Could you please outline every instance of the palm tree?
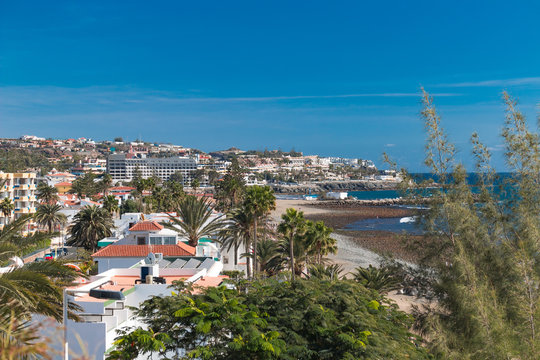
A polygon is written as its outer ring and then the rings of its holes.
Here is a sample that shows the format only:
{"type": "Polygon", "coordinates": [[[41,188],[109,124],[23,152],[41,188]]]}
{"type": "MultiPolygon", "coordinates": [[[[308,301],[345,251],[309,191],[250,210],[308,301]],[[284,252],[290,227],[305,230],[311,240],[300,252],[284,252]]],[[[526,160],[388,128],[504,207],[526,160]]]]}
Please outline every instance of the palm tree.
{"type": "Polygon", "coordinates": [[[262,239],[257,245],[257,249],[256,256],[260,267],[260,271],[267,275],[271,275],[275,274],[280,271],[283,267],[283,258],[279,250],[279,243],[271,239],[262,239]]]}
{"type": "Polygon", "coordinates": [[[11,218],[12,211],[15,209],[14,204],[10,198],[6,198],[0,202],[0,212],[1,212],[3,216],[7,218],[6,223],[6,225],[9,221],[10,216],[11,218]]]}
{"type": "MultiPolygon", "coordinates": [[[[245,207],[253,216],[253,249],[257,249],[257,238],[258,220],[267,216],[269,212],[275,209],[276,200],[272,189],[268,186],[256,186],[256,185],[248,188],[246,192],[246,196],[244,201],[245,207]]],[[[254,257],[254,273],[256,274],[258,270],[257,262],[257,257],[254,257]]]]}
{"type": "Polygon", "coordinates": [[[380,292],[387,292],[393,290],[398,289],[400,281],[399,279],[393,271],[387,268],[382,268],[378,269],[370,265],[368,268],[357,267],[352,275],[356,281],[362,284],[367,288],[376,290],[380,292]]]}
{"type": "Polygon", "coordinates": [[[333,230],[332,228],[326,227],[323,221],[319,221],[315,223],[308,222],[308,228],[306,233],[307,241],[309,245],[311,252],[314,253],[317,263],[321,265],[323,256],[327,255],[330,253],[335,254],[337,250],[336,240],[330,237],[333,230]]]}
{"type": "MultiPolygon", "coordinates": [[[[232,248],[234,248],[234,258],[235,256],[234,264],[238,266],[238,249],[242,244],[245,249],[249,251],[252,238],[252,232],[253,218],[252,214],[241,207],[232,210],[227,214],[227,218],[224,222],[222,230],[218,233],[218,238],[222,245],[222,248],[228,251],[232,248]]],[[[251,277],[251,265],[250,263],[252,258],[250,255],[247,259],[247,276],[251,277]]]]}
{"type": "Polygon", "coordinates": [[[102,239],[112,235],[112,229],[114,226],[112,218],[109,212],[106,210],[97,206],[85,206],[81,211],[74,216],[74,222],[70,229],[70,237],[66,244],[70,246],[76,246],[83,247],[87,250],[94,252],[97,250],[97,242],[102,239]]]}
{"type": "Polygon", "coordinates": [[[333,264],[326,266],[322,264],[317,264],[309,267],[309,279],[330,280],[339,280],[345,277],[341,275],[344,271],[343,266],[339,264],[333,264]]]}
{"type": "MultiPolygon", "coordinates": [[[[32,314],[39,314],[53,317],[60,322],[62,318],[63,299],[62,288],[73,284],[73,280],[81,275],[77,272],[55,261],[35,262],[26,264],[21,267],[14,267],[6,272],[0,272],[0,318],[9,317],[11,312],[15,313],[20,321],[30,320],[32,314]]],[[[49,234],[39,233],[22,237],[21,232],[32,217],[31,215],[24,215],[0,230],[0,263],[6,264],[12,256],[21,256],[31,250],[37,244],[42,242],[48,238],[49,234]]]]}
{"type": "Polygon", "coordinates": [[[51,234],[55,225],[62,225],[66,224],[67,220],[66,215],[58,212],[63,208],[59,205],[45,204],[41,204],[34,215],[35,220],[37,221],[40,226],[47,226],[49,234],[50,232],[51,234]]]}
{"type": "Polygon", "coordinates": [[[191,195],[186,195],[180,202],[177,210],[178,218],[169,214],[170,223],[163,223],[164,226],[177,232],[188,239],[190,245],[196,247],[200,238],[205,237],[212,237],[218,234],[223,227],[223,222],[219,216],[211,220],[213,209],[209,200],[203,197],[199,199],[195,196],[191,195]]]}
{"type": "Polygon", "coordinates": [[[98,184],[99,189],[102,191],[104,196],[107,196],[108,192],[108,190],[111,186],[113,181],[111,175],[107,173],[106,173],[98,184]]]}
{"type": "Polygon", "coordinates": [[[295,262],[294,243],[299,241],[305,234],[306,230],[306,220],[304,219],[303,212],[292,208],[287,208],[285,214],[282,215],[282,222],[278,226],[278,232],[282,235],[284,242],[289,248],[289,255],[291,275],[291,278],[294,282],[295,276],[295,262]]]}
{"type": "Polygon", "coordinates": [[[114,195],[108,195],[104,197],[103,204],[103,208],[111,214],[111,216],[117,213],[119,210],[118,200],[116,199],[114,195]]]}
{"type": "Polygon", "coordinates": [[[50,204],[54,204],[59,200],[57,188],[53,186],[49,186],[49,185],[43,182],[38,185],[37,190],[37,198],[43,203],[50,204]]]}

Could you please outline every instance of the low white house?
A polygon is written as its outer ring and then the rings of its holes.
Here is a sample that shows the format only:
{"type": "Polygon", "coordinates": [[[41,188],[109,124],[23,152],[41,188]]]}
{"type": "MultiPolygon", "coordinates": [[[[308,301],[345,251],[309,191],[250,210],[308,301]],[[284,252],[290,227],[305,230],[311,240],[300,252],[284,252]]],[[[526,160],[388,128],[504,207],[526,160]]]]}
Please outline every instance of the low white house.
{"type": "Polygon", "coordinates": [[[340,200],[345,199],[348,197],[348,193],[346,192],[328,192],[326,195],[327,198],[340,200]]]}

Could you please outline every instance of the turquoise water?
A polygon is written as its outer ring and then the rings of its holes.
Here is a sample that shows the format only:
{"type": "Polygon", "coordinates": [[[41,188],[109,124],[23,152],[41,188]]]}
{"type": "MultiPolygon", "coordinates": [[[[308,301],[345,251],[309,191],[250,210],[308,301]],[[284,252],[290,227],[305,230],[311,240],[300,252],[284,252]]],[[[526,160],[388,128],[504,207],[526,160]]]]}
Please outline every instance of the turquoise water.
{"type": "Polygon", "coordinates": [[[349,191],[348,194],[350,196],[360,200],[366,200],[387,199],[392,199],[400,197],[399,191],[395,190],[375,190],[373,191],[349,191]]]}

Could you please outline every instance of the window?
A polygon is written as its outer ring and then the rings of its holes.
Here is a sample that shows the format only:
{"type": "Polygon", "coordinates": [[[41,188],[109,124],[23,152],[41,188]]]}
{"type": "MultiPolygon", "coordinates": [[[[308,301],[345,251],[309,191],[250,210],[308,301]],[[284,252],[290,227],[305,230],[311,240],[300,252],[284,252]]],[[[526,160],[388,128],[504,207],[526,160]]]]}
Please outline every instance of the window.
{"type": "Polygon", "coordinates": [[[137,237],[137,245],[145,245],[145,237],[137,237]]]}
{"type": "Polygon", "coordinates": [[[150,245],[162,245],[162,238],[160,237],[150,237],[150,245]]]}
{"type": "Polygon", "coordinates": [[[172,236],[166,236],[168,237],[163,237],[163,244],[166,245],[175,245],[176,243],[176,237],[172,236]]]}

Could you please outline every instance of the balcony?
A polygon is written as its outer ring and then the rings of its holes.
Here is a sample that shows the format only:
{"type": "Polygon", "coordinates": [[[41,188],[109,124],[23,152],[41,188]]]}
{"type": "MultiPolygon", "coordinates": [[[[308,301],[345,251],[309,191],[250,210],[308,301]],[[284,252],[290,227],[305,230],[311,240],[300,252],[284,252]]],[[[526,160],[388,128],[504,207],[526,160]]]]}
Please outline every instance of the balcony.
{"type": "Polygon", "coordinates": [[[36,208],[34,207],[20,207],[22,208],[17,208],[15,209],[15,213],[20,214],[25,214],[32,213],[36,212],[36,208]]]}

